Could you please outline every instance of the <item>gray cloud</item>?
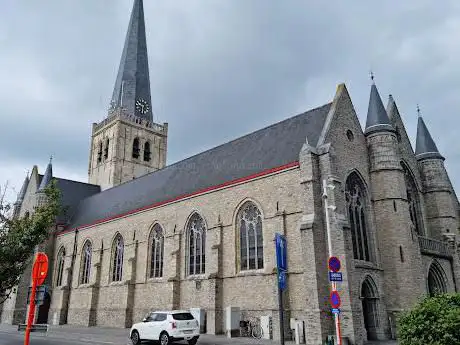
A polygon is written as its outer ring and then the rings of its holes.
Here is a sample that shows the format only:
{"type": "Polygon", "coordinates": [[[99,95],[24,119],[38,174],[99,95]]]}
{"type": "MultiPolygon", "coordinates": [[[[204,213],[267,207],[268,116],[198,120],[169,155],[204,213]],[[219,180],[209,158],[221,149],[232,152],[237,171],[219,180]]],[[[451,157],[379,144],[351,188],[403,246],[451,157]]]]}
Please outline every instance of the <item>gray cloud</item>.
{"type": "MultiPolygon", "coordinates": [[[[460,28],[460,4],[454,0],[443,2],[443,6],[429,0],[406,2],[391,1],[376,3],[362,0],[350,2],[332,2],[252,0],[180,0],[174,1],[145,1],[145,8],[152,88],[152,98],[156,121],[168,122],[170,129],[168,163],[173,162],[331,100],[338,83],[345,81],[361,121],[365,121],[369,91],[368,71],[373,68],[380,94],[385,101],[389,93],[393,94],[415,145],[416,104],[420,103],[426,122],[442,153],[456,189],[460,189],[460,155],[454,142],[458,125],[456,111],[460,106],[458,80],[460,76],[460,44],[456,36],[460,28]]],[[[9,179],[17,185],[21,183],[25,170],[38,163],[42,172],[50,154],[55,156],[55,173],[61,176],[86,180],[91,123],[100,121],[104,117],[111,94],[132,4],[132,0],[66,1],[49,0],[44,2],[6,0],[0,7],[0,114],[0,156],[6,169],[0,169],[0,182],[9,179]]]]}

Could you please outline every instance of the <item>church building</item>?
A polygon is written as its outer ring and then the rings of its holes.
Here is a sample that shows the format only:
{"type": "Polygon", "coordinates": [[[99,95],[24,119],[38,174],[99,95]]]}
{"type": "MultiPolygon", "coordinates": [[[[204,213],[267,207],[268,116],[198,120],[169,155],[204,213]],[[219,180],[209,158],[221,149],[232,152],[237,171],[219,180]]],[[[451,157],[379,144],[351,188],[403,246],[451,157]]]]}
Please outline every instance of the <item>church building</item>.
{"type": "MultiPolygon", "coordinates": [[[[276,232],[286,236],[288,265],[286,289],[283,293],[286,337],[290,334],[290,318],[304,321],[306,344],[319,345],[335,330],[329,301],[330,287],[328,272],[329,242],[334,256],[340,259],[343,282],[337,283],[341,299],[340,313],[342,336],[359,345],[369,340],[394,339],[397,314],[412,307],[420,297],[431,293],[460,291],[460,205],[444,164],[445,157],[439,151],[423,119],[419,114],[415,152],[412,147],[395,100],[391,95],[385,108],[374,81],[371,85],[366,125],[362,129],[345,84],[338,85],[332,101],[178,162],[167,166],[168,123],[154,123],[151,98],[143,0],[135,0],[108,114],[103,121],[92,125],[87,184],[54,176],[51,161],[43,174],[35,167],[25,180],[14,207],[15,216],[23,216],[47,200],[42,191],[53,178],[61,192],[64,211],[58,218],[49,240],[40,247],[50,257],[50,272],[45,282],[47,291],[44,303],[37,308],[37,323],[114,327],[126,328],[141,320],[149,310],[201,308],[205,314],[203,333],[226,334],[226,308],[239,308],[242,320],[270,315],[272,322],[272,340],[280,338],[276,263],[274,239],[276,232]]],[[[31,268],[24,273],[16,292],[0,308],[1,322],[11,324],[25,323],[31,268]]]]}

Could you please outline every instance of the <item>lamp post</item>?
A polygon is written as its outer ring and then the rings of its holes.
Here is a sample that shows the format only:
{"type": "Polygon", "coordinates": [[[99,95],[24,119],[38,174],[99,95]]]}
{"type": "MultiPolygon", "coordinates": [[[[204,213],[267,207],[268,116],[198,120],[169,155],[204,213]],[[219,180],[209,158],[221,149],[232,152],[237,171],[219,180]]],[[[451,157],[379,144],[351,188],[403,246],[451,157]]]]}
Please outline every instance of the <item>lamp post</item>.
{"type": "MultiPolygon", "coordinates": [[[[332,243],[331,232],[331,228],[329,216],[329,210],[335,211],[336,207],[333,205],[329,205],[328,200],[328,190],[334,190],[335,186],[328,183],[325,178],[323,181],[323,194],[322,196],[324,201],[323,205],[324,205],[326,221],[326,225],[328,244],[328,249],[329,257],[333,257],[332,243]]],[[[342,345],[341,333],[340,328],[340,319],[338,313],[334,313],[335,317],[335,325],[337,341],[337,345],[342,345]]],[[[336,282],[331,282],[331,287],[332,291],[337,291],[336,286],[336,282]]]]}

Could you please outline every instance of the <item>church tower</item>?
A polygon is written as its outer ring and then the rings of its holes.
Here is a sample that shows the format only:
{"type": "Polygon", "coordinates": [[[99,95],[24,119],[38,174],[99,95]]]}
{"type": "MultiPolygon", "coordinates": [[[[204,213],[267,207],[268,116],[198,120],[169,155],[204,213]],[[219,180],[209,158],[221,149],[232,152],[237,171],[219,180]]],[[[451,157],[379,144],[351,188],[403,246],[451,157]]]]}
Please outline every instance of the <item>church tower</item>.
{"type": "Polygon", "coordinates": [[[440,153],[422,117],[419,115],[418,122],[416,144],[416,156],[421,174],[422,178],[427,215],[430,237],[443,241],[443,234],[448,233],[456,233],[458,225],[457,212],[457,199],[455,195],[444,164],[444,158],[440,153]]]}
{"type": "Polygon", "coordinates": [[[166,165],[167,135],[168,128],[167,123],[160,124],[154,123],[151,100],[148,59],[144,17],[143,0],[134,0],[133,8],[126,37],[119,68],[107,117],[101,123],[93,123],[92,131],[88,173],[89,177],[89,183],[100,185],[102,190],[112,187],[162,168],[166,165]]]}
{"type": "Polygon", "coordinates": [[[385,273],[384,288],[386,297],[385,302],[390,318],[393,318],[398,311],[408,308],[423,291],[423,272],[416,269],[422,260],[418,245],[418,239],[412,229],[404,172],[400,162],[400,154],[398,148],[398,141],[396,132],[385,109],[375,84],[373,82],[371,89],[365,133],[369,154],[370,180],[371,184],[373,207],[381,267],[385,273]]]}

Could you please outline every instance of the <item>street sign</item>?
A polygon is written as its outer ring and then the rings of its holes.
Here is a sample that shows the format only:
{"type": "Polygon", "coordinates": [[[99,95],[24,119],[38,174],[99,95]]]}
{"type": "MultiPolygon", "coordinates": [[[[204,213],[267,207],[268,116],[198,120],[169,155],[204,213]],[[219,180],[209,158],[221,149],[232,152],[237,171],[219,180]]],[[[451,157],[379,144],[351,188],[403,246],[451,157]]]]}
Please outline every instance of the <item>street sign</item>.
{"type": "Polygon", "coordinates": [[[282,235],[276,232],[275,237],[276,250],[277,266],[278,270],[282,270],[286,271],[287,269],[287,249],[286,240],[285,236],[282,235]]]}
{"type": "Polygon", "coordinates": [[[38,252],[37,255],[36,259],[33,266],[32,279],[36,281],[36,285],[38,286],[43,284],[47,275],[48,271],[48,258],[46,254],[44,253],[38,252]]]}
{"type": "MultiPolygon", "coordinates": [[[[48,288],[46,285],[42,285],[37,287],[36,286],[35,293],[36,291],[35,300],[35,304],[38,305],[42,305],[44,301],[46,293],[48,292],[48,288]]],[[[28,292],[27,300],[27,304],[31,303],[30,302],[30,298],[32,290],[32,287],[29,287],[28,292]]]]}
{"type": "Polygon", "coordinates": [[[329,270],[333,272],[337,272],[339,271],[341,267],[341,263],[339,259],[336,257],[333,256],[329,258],[328,264],[329,270]]]}
{"type": "Polygon", "coordinates": [[[342,273],[340,272],[329,272],[329,281],[334,282],[342,282],[342,273]]]}
{"type": "Polygon", "coordinates": [[[30,300],[30,304],[27,321],[27,325],[26,327],[24,345],[29,345],[30,335],[31,330],[35,315],[35,301],[36,297],[37,287],[43,284],[46,278],[48,271],[48,258],[46,254],[42,252],[38,252],[35,257],[32,272],[32,283],[30,300]]]}
{"type": "Polygon", "coordinates": [[[332,313],[336,314],[340,314],[340,309],[337,308],[333,308],[331,309],[332,313]]]}
{"type": "Polygon", "coordinates": [[[281,290],[285,290],[286,286],[286,272],[284,271],[280,271],[278,275],[279,279],[279,286],[281,290]]]}
{"type": "Polygon", "coordinates": [[[341,300],[338,292],[336,291],[332,291],[330,295],[330,300],[332,308],[339,308],[341,304],[341,300]]]}

